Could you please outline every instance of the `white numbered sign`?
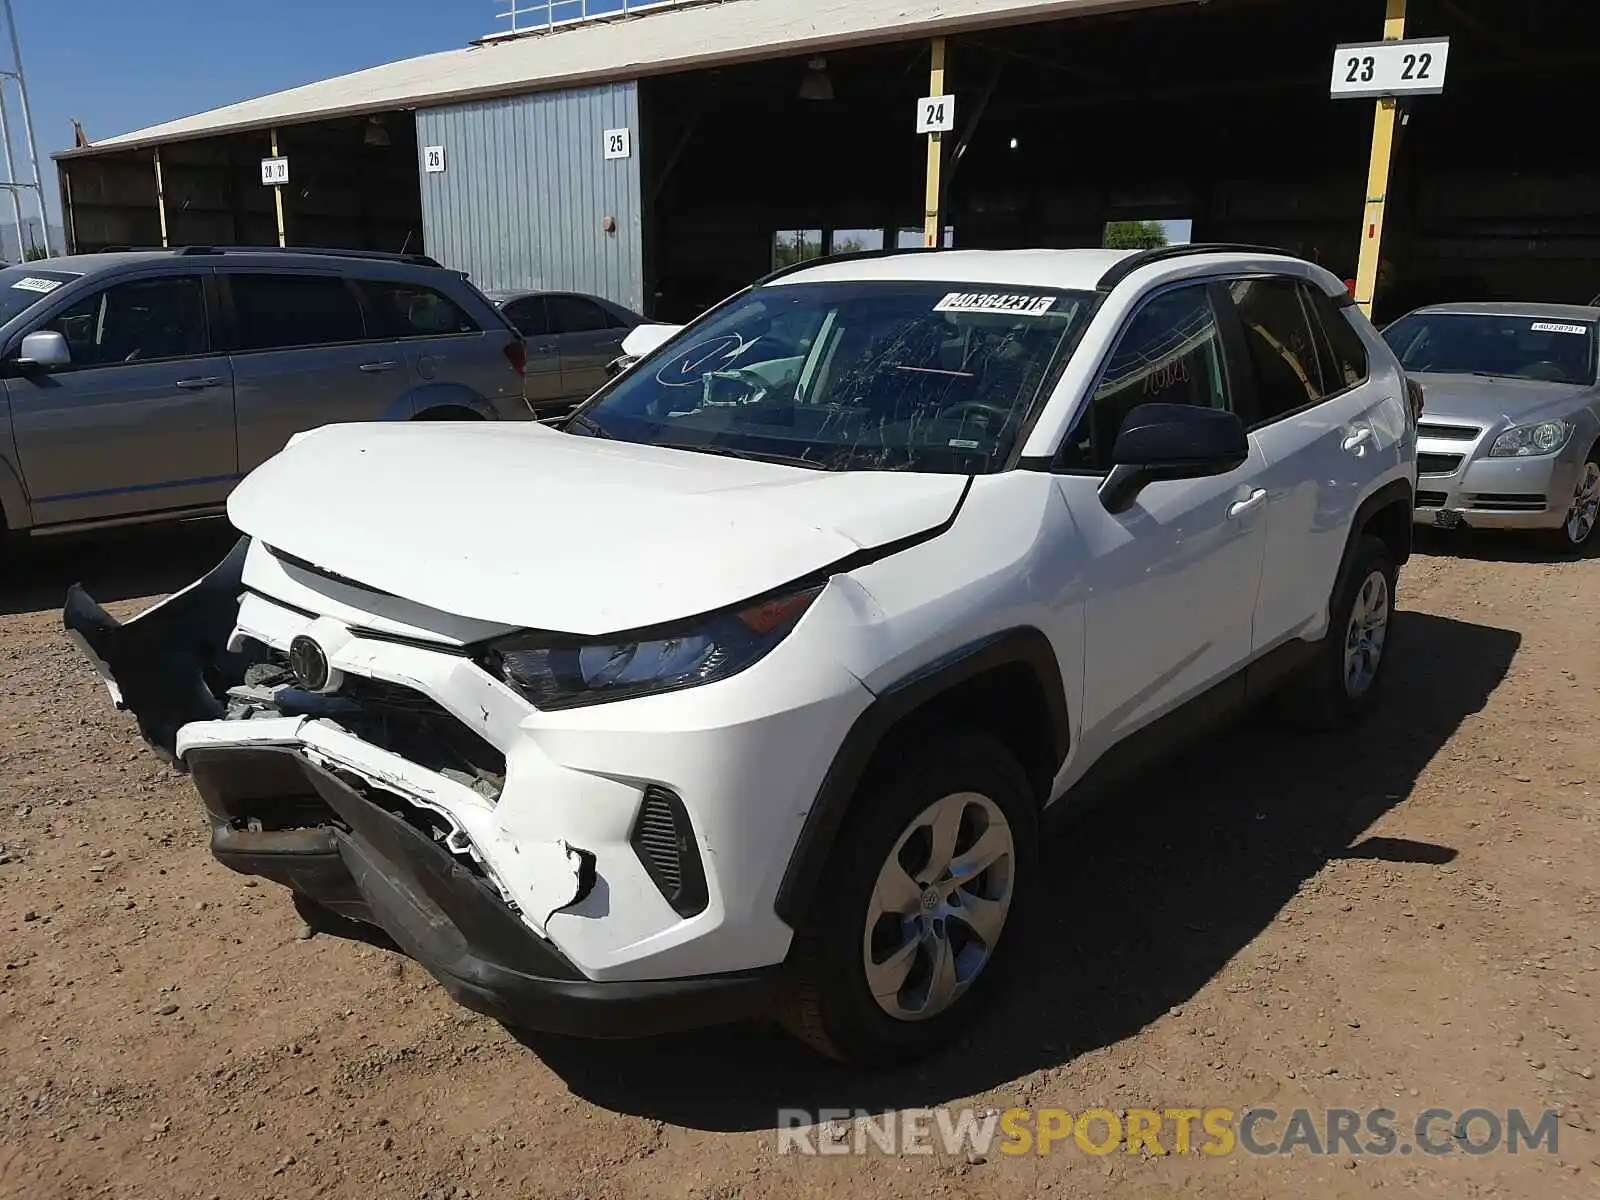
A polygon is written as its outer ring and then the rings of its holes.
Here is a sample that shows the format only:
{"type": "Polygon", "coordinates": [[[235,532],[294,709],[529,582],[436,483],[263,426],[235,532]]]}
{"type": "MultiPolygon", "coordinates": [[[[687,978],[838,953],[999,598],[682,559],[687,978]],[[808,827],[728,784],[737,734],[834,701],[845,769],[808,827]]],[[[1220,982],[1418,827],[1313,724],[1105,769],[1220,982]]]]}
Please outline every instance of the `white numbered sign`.
{"type": "Polygon", "coordinates": [[[922,134],[942,133],[953,131],[955,124],[955,96],[923,97],[917,104],[917,133],[922,134]]]}
{"type": "Polygon", "coordinates": [[[608,160],[631,158],[631,130],[626,128],[604,130],[604,158],[608,160]]]}
{"type": "Polygon", "coordinates": [[[445,148],[441,146],[426,146],[423,155],[424,169],[426,173],[444,173],[446,169],[445,148]]]}
{"type": "Polygon", "coordinates": [[[264,186],[279,186],[286,185],[289,181],[289,161],[287,157],[265,158],[261,163],[261,178],[264,186]]]}
{"type": "Polygon", "coordinates": [[[1336,49],[1330,94],[1335,98],[1380,98],[1410,95],[1436,95],[1444,93],[1450,46],[1448,37],[1342,45],[1336,49]]]}

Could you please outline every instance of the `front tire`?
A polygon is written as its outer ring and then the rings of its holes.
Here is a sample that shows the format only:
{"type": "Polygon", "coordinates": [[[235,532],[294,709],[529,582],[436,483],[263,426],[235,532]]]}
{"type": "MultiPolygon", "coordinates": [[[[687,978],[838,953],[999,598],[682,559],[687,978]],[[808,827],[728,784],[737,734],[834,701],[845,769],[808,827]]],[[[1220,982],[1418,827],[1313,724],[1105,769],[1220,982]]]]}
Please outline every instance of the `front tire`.
{"type": "Polygon", "coordinates": [[[1594,540],[1596,528],[1600,525],[1600,447],[1591,452],[1584,466],[1575,489],[1573,504],[1560,528],[1550,531],[1547,542],[1553,552],[1569,556],[1581,555],[1594,540]]]}
{"type": "Polygon", "coordinates": [[[1033,876],[1037,836],[1037,802],[1024,771],[1011,753],[992,736],[937,728],[915,742],[915,755],[893,755],[864,781],[837,841],[811,913],[797,932],[789,961],[790,983],[783,1010],[783,1022],[793,1034],[828,1057],[852,1064],[875,1064],[918,1057],[947,1045],[973,1017],[993,984],[1033,876]]]}
{"type": "Polygon", "coordinates": [[[1363,717],[1376,703],[1391,655],[1398,568],[1385,542],[1365,533],[1358,538],[1336,584],[1331,600],[1329,629],[1305,673],[1286,698],[1299,724],[1318,731],[1346,727],[1363,717]]]}

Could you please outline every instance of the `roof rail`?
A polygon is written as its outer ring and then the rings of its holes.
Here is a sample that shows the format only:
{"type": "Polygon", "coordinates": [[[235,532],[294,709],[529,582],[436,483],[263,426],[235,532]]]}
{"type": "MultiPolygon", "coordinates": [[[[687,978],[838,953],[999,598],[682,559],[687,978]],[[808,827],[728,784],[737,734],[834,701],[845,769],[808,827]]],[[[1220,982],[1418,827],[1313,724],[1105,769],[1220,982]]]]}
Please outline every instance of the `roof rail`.
{"type": "Polygon", "coordinates": [[[193,245],[180,248],[176,252],[181,256],[204,256],[230,254],[275,254],[320,256],[396,262],[428,267],[442,267],[441,263],[428,255],[417,253],[331,248],[326,247],[193,245]]]}
{"type": "Polygon", "coordinates": [[[1111,291],[1136,271],[1144,267],[1175,258],[1210,253],[1246,253],[1290,257],[1295,257],[1282,249],[1259,245],[1240,243],[1188,243],[1154,248],[1134,254],[1118,262],[1103,275],[1097,285],[1097,290],[1103,293],[1111,291]]]}

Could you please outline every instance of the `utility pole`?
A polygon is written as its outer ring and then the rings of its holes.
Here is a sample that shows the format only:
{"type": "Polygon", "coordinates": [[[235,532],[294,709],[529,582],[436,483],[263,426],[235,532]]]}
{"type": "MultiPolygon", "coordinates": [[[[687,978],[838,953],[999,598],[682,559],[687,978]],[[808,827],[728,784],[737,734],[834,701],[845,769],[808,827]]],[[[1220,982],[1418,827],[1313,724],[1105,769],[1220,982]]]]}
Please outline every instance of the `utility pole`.
{"type": "MultiPolygon", "coordinates": [[[[1399,100],[1389,95],[1377,101],[1355,298],[1362,312],[1371,317],[1379,270],[1388,193],[1392,174],[1392,164],[1399,100]]],[[[1406,38],[1407,0],[1387,0],[1384,41],[1398,41],[1406,38]]]]}
{"type": "Polygon", "coordinates": [[[28,250],[28,223],[33,217],[30,208],[36,212],[43,248],[52,254],[58,250],[52,239],[19,37],[11,0],[2,0],[0,11],[9,41],[10,61],[0,69],[0,164],[6,177],[0,181],[0,189],[9,192],[17,229],[19,256],[25,258],[28,250]],[[20,148],[13,136],[16,125],[21,125],[20,148]],[[31,196],[32,204],[24,206],[24,196],[31,196]]]}

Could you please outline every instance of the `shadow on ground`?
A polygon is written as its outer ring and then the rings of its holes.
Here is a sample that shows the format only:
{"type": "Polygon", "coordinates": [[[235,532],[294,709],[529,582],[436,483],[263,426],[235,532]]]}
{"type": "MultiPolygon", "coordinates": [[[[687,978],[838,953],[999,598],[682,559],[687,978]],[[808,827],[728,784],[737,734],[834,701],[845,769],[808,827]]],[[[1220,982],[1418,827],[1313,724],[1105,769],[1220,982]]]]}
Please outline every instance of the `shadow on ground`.
{"type": "Polygon", "coordinates": [[[0,615],[60,610],[70,584],[82,582],[93,597],[104,604],[168,594],[187,586],[220,562],[240,537],[224,519],[214,518],[172,524],[49,538],[8,547],[0,571],[0,615]]]}
{"type": "Polygon", "coordinates": [[[1402,612],[1396,622],[1393,668],[1381,713],[1355,733],[1308,738],[1284,734],[1268,712],[1255,716],[1052,838],[1045,857],[1047,881],[1030,945],[1014,959],[1006,989],[967,1040],[920,1067],[875,1074],[853,1072],[817,1059],[776,1031],[743,1027],[640,1042],[592,1043],[524,1034],[524,1043],[562,1076],[574,1093],[608,1109],[719,1132],[771,1128],[779,1108],[877,1110],[938,1104],[977,1094],[1128,1037],[1191,997],[1269,924],[1301,886],[1333,859],[1358,857],[1426,867],[1454,857],[1451,848],[1390,838],[1362,838],[1371,825],[1408,796],[1419,774],[1466,717],[1478,711],[1506,674],[1520,643],[1519,634],[1429,615],[1402,612]]]}
{"type": "Polygon", "coordinates": [[[1466,529],[1446,531],[1418,525],[1415,531],[1415,548],[1418,553],[1434,556],[1460,558],[1486,562],[1525,563],[1555,563],[1600,558],[1600,532],[1592,537],[1581,553],[1569,553],[1552,549],[1544,535],[1531,531],[1466,529]]]}

